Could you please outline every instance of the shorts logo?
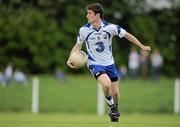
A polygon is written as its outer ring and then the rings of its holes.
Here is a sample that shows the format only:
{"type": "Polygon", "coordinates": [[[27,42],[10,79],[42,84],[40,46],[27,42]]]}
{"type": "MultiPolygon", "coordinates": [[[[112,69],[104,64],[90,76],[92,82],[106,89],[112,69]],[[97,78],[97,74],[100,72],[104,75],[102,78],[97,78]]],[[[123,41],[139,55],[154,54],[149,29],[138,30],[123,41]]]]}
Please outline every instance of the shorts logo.
{"type": "Polygon", "coordinates": [[[101,72],[98,72],[94,75],[98,76],[100,73],[101,72]]]}

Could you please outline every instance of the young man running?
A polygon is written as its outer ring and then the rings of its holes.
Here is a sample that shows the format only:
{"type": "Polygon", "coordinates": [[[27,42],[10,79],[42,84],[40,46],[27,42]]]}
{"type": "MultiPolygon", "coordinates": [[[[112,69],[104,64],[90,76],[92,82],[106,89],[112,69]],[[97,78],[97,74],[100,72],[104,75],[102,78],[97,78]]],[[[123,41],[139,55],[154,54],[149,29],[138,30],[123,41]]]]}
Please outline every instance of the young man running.
{"type": "MultiPolygon", "coordinates": [[[[84,42],[86,43],[86,47],[88,55],[88,60],[87,65],[92,74],[96,79],[102,86],[102,89],[108,105],[109,105],[110,109],[109,115],[111,119],[112,122],[116,122],[119,120],[120,114],[119,109],[118,111],[119,91],[119,84],[117,71],[112,53],[112,40],[113,36],[117,35],[121,38],[123,37],[138,46],[143,50],[145,51],[149,51],[151,50],[150,46],[145,46],[140,43],[134,36],[119,26],[114,24],[111,24],[103,20],[103,7],[100,3],[97,3],[89,5],[86,8],[87,12],[87,16],[88,23],[79,29],[79,33],[77,37],[77,41],[73,48],[72,47],[71,54],[74,52],[79,51],[80,51],[83,43],[84,42]]],[[[74,65],[73,66],[72,60],[71,62],[70,57],[67,61],[67,64],[70,68],[75,69],[79,67],[74,65]]]]}

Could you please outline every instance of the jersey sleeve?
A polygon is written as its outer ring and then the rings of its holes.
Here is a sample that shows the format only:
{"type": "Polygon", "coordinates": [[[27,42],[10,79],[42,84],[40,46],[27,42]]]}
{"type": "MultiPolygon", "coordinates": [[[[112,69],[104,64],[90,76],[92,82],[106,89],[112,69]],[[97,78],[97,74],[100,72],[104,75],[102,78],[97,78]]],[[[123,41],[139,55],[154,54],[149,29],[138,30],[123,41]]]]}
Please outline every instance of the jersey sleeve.
{"type": "Polygon", "coordinates": [[[112,24],[111,28],[112,26],[112,34],[115,35],[120,36],[118,37],[123,38],[125,36],[126,32],[127,31],[118,25],[112,24]]]}
{"type": "Polygon", "coordinates": [[[77,43],[80,44],[84,44],[82,43],[86,40],[85,39],[83,32],[83,29],[81,28],[80,27],[79,32],[77,36],[77,43]]]}

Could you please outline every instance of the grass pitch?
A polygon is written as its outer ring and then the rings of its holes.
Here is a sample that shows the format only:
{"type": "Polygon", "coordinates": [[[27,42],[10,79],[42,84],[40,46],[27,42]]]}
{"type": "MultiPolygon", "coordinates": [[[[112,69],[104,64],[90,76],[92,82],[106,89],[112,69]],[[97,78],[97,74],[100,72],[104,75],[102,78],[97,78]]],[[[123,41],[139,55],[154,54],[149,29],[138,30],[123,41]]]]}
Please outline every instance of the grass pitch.
{"type": "Polygon", "coordinates": [[[116,123],[111,123],[107,115],[103,116],[99,116],[91,114],[42,114],[34,115],[30,113],[1,113],[0,116],[0,127],[180,127],[180,115],[166,114],[124,114],[122,113],[121,117],[120,122],[116,123]]]}
{"type": "MultiPolygon", "coordinates": [[[[43,75],[39,77],[40,81],[39,90],[39,111],[42,113],[58,113],[56,112],[65,113],[75,113],[94,114],[96,113],[97,99],[97,83],[95,79],[90,75],[68,75],[67,80],[63,82],[64,81],[57,81],[53,75],[43,75]]],[[[136,112],[141,113],[173,113],[174,79],[163,78],[159,81],[153,81],[149,79],[145,80],[138,79],[134,80],[129,79],[125,80],[120,83],[120,93],[121,97],[120,102],[120,112],[132,113],[136,112]]],[[[25,86],[21,86],[23,85],[13,83],[7,87],[0,87],[0,112],[30,112],[31,110],[32,83],[30,82],[25,86]]]]}

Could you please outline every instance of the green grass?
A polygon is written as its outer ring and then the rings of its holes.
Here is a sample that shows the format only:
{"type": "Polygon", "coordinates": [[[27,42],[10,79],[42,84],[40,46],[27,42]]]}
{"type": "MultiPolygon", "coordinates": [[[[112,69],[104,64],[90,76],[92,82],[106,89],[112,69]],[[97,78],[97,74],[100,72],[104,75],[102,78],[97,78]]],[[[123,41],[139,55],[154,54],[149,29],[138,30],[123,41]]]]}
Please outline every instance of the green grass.
{"type": "Polygon", "coordinates": [[[103,116],[99,116],[91,114],[87,115],[88,114],[41,114],[35,115],[28,113],[1,113],[0,116],[0,127],[179,127],[180,125],[180,115],[175,115],[165,114],[167,115],[159,114],[128,114],[122,113],[121,117],[120,122],[116,123],[111,123],[107,115],[103,116]]]}
{"type": "MultiPolygon", "coordinates": [[[[91,77],[93,76],[87,75],[68,75],[67,80],[68,81],[62,82],[57,81],[52,75],[41,75],[40,78],[40,96],[39,100],[40,112],[50,112],[73,113],[96,113],[97,91],[97,84],[96,80],[91,77]]],[[[173,97],[174,83],[174,79],[161,78],[163,79],[158,82],[156,82],[149,80],[139,80],[141,79],[133,80],[128,80],[121,82],[120,88],[121,93],[120,108],[122,112],[126,112],[149,113],[173,113],[173,97]]],[[[31,108],[31,88],[32,90],[31,82],[26,86],[22,86],[17,84],[13,84],[7,87],[0,87],[0,112],[14,111],[17,112],[30,112],[31,108]]]]}

